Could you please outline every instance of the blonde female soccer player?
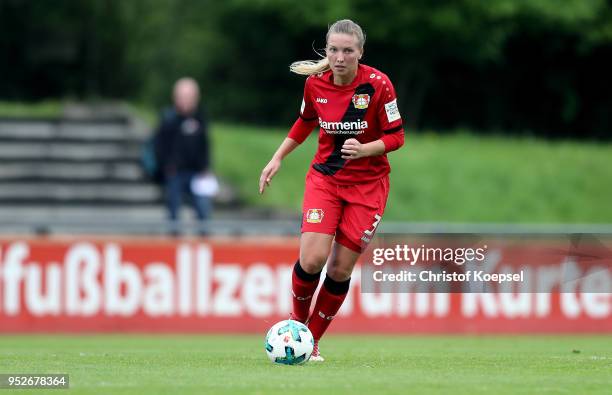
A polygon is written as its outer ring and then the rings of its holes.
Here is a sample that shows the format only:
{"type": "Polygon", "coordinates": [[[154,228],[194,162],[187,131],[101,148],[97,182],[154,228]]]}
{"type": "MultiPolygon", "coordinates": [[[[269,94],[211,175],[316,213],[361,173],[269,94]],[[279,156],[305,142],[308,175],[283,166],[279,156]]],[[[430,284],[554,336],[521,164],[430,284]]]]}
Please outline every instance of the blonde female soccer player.
{"type": "Polygon", "coordinates": [[[282,143],[261,173],[259,190],[262,194],[282,165],[282,160],[305,140],[315,126],[319,125],[319,144],[305,183],[299,258],[294,267],[292,278],[293,308],[292,318],[307,324],[316,340],[311,360],[322,361],[319,351],[318,343],[342,304],[348,292],[351,274],[356,261],[373,236],[384,212],[389,191],[389,164],[386,153],[399,149],[404,143],[404,132],[393,86],[387,76],[379,70],[359,62],[363,55],[365,36],[360,26],[350,20],[340,20],[331,25],[327,34],[326,57],[318,61],[298,61],[289,66],[292,72],[307,76],[299,117],[282,143]],[[322,269],[327,262],[327,274],[310,316],[311,301],[317,287],[322,269]]]}

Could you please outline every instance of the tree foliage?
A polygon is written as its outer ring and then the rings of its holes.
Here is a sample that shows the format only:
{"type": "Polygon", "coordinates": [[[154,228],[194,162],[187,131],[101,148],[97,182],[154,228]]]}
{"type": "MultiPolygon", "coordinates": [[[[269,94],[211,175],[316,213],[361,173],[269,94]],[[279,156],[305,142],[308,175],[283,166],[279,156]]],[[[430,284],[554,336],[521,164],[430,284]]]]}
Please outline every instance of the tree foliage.
{"type": "Polygon", "coordinates": [[[0,0],[0,54],[9,62],[0,62],[0,96],[5,99],[33,100],[51,97],[119,97],[160,106],[168,102],[171,83],[181,75],[192,75],[202,83],[206,103],[215,119],[288,125],[298,109],[303,79],[288,73],[288,65],[295,60],[316,58],[316,50],[324,47],[327,25],[340,18],[351,18],[361,24],[367,35],[364,61],[388,73],[396,87],[405,121],[411,126],[449,128],[463,125],[485,130],[530,131],[555,136],[610,137],[612,90],[604,88],[608,72],[612,67],[612,2],[603,0],[379,0],[294,1],[286,0],[228,0],[220,3],[210,0],[133,0],[124,2],[109,0],[34,2],[23,0],[0,0]]]}

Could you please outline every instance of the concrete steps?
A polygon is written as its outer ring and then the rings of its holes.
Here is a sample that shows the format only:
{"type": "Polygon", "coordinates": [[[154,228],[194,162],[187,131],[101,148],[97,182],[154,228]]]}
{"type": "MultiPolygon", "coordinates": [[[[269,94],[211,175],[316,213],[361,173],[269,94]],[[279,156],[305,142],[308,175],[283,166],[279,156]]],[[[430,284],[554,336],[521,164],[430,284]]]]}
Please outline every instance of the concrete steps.
{"type": "MultiPolygon", "coordinates": [[[[72,114],[67,118],[30,119],[0,118],[0,233],[51,233],[55,232],[132,233],[163,233],[167,227],[166,213],[163,203],[163,190],[146,178],[140,163],[143,145],[150,135],[142,123],[127,116],[122,111],[118,115],[110,109],[100,112],[85,108],[77,108],[77,117],[72,114]]],[[[241,226],[237,220],[273,219],[277,214],[272,210],[239,209],[236,195],[228,185],[221,183],[221,190],[215,206],[214,217],[225,224],[216,227],[229,229],[241,226]]],[[[185,226],[195,228],[196,222],[189,202],[185,202],[181,217],[185,226]]]]}
{"type": "Polygon", "coordinates": [[[59,160],[64,159],[69,159],[75,161],[108,160],[138,160],[141,150],[141,144],[132,143],[130,144],[125,143],[87,142],[80,143],[56,141],[43,143],[41,142],[0,142],[0,158],[5,159],[16,159],[34,161],[43,161],[49,159],[59,160]]]}
{"type": "Polygon", "coordinates": [[[28,202],[44,203],[59,202],[69,203],[77,202],[106,203],[111,202],[119,204],[123,203],[130,204],[136,203],[141,204],[159,202],[162,197],[160,189],[155,185],[142,181],[135,183],[115,183],[105,180],[99,183],[93,182],[82,183],[55,181],[46,179],[39,182],[6,182],[0,183],[0,201],[6,201],[12,199],[28,202]]]}
{"type": "Polygon", "coordinates": [[[0,119],[0,205],[68,205],[81,204],[104,205],[159,205],[162,198],[160,188],[147,180],[140,165],[142,147],[147,135],[136,131],[128,118],[119,116],[95,117],[72,119],[0,119]]]}
{"type": "Polygon", "coordinates": [[[144,175],[138,162],[132,161],[126,161],[122,162],[116,161],[88,161],[75,166],[74,162],[64,161],[57,161],[45,163],[45,161],[6,161],[0,168],[0,188],[4,182],[30,182],[34,181],[38,182],[47,180],[61,182],[83,182],[110,180],[114,182],[138,182],[143,180],[144,175]]]}

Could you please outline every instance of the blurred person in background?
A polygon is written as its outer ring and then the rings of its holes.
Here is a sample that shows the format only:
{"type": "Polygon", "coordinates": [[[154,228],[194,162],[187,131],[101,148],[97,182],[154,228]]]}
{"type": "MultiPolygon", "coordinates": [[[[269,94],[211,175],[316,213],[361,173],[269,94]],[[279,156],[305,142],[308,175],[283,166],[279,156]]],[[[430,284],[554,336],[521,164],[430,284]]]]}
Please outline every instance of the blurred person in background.
{"type": "Polygon", "coordinates": [[[210,217],[212,206],[211,198],[214,192],[210,186],[211,181],[216,182],[210,168],[211,159],[207,120],[200,105],[200,90],[198,84],[193,78],[187,77],[179,79],[174,85],[173,92],[174,106],[163,111],[154,140],[156,158],[162,175],[165,192],[165,200],[169,218],[172,222],[171,232],[174,236],[179,234],[179,212],[183,196],[189,195],[199,221],[198,231],[202,235],[206,233],[205,220],[210,217]]]}
{"type": "Polygon", "coordinates": [[[404,132],[393,86],[387,76],[378,70],[359,62],[364,52],[365,35],[359,25],[349,20],[339,20],[330,27],[327,34],[326,57],[316,62],[306,61],[294,62],[290,68],[293,73],[307,75],[299,116],[285,139],[262,171],[258,190],[261,194],[281,167],[281,161],[309,136],[314,127],[320,126],[318,148],[307,176],[304,194],[299,258],[294,267],[292,278],[293,310],[291,318],[307,324],[313,335],[315,342],[311,361],[323,361],[317,344],[346,298],[354,265],[372,238],[384,212],[389,191],[389,164],[386,154],[401,147],[404,142],[404,132]],[[325,264],[327,264],[327,273],[310,316],[310,305],[325,264]]]}

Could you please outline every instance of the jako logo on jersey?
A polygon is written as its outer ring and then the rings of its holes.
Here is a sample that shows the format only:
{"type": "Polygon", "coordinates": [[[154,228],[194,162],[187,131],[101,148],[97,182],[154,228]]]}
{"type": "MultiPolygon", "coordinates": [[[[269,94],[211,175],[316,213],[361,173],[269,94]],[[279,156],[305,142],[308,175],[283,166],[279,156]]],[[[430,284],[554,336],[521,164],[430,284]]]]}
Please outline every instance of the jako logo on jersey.
{"type": "Polygon", "coordinates": [[[324,213],[322,209],[308,209],[306,217],[306,221],[309,223],[321,223],[324,215],[324,213]]]}
{"type": "Polygon", "coordinates": [[[319,121],[320,127],[324,129],[327,133],[334,134],[360,134],[364,133],[364,129],[368,129],[368,122],[357,119],[356,121],[348,122],[332,122],[324,121],[319,116],[319,121]]]}
{"type": "Polygon", "coordinates": [[[357,94],[352,97],[352,101],[356,109],[367,109],[370,101],[370,96],[367,94],[357,94]]]}
{"type": "Polygon", "coordinates": [[[329,101],[325,98],[321,98],[317,97],[316,100],[316,102],[325,104],[326,103],[329,101]]]}

